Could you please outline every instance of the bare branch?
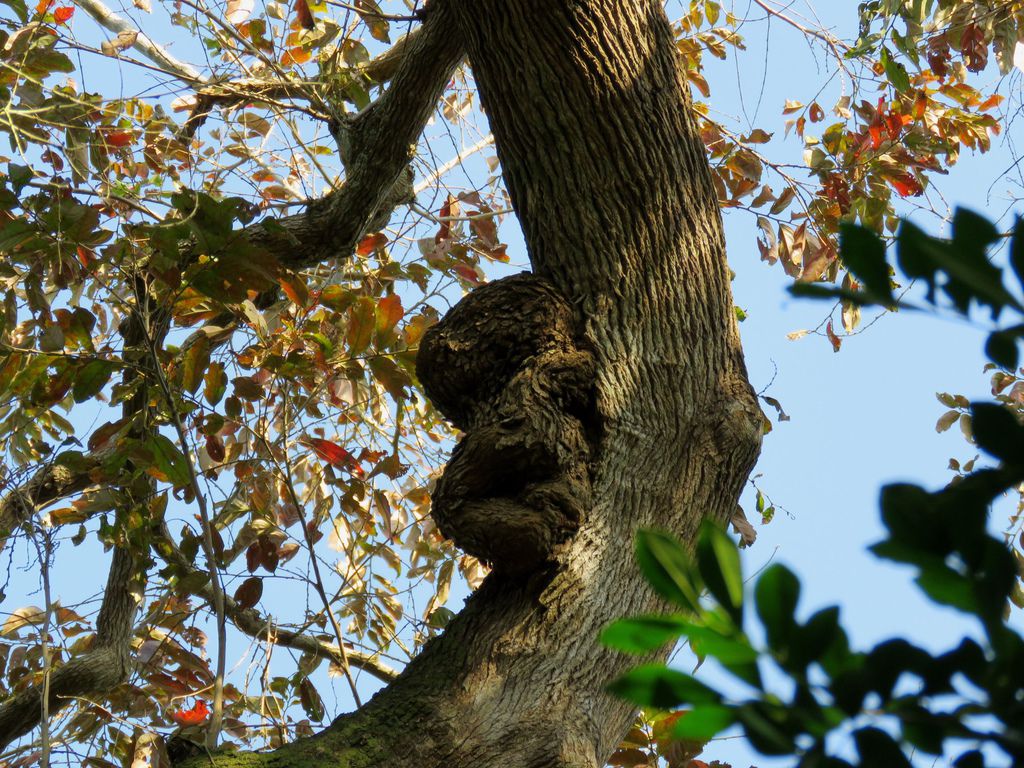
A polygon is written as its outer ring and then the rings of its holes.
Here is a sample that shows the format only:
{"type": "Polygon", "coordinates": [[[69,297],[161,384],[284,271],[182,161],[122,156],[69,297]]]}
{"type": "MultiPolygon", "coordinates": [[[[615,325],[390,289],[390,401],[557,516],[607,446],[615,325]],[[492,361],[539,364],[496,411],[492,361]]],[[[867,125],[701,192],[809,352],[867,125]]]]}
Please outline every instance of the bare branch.
{"type": "Polygon", "coordinates": [[[202,84],[207,81],[199,72],[190,65],[175,58],[141,31],[137,29],[127,20],[115,13],[99,0],[76,0],[77,4],[91,16],[96,22],[116,35],[123,33],[137,35],[132,46],[163,69],[192,85],[202,84]]]}

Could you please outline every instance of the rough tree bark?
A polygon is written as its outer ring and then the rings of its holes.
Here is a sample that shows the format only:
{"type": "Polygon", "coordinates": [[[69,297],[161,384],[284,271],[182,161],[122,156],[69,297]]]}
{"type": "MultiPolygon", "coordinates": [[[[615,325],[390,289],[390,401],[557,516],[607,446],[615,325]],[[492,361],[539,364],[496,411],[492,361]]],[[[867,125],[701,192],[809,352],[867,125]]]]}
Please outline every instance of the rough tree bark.
{"type": "MultiPolygon", "coordinates": [[[[593,356],[592,406],[575,411],[589,441],[584,454],[591,497],[575,521],[559,517],[562,532],[543,545],[554,563],[522,573],[496,570],[439,638],[431,642],[398,679],[357,712],[338,719],[322,733],[269,754],[215,755],[217,766],[308,765],[593,768],[603,763],[631,720],[630,707],[602,693],[604,684],[635,662],[598,645],[599,630],[616,617],[660,608],[633,563],[631,540],[639,526],[658,527],[691,539],[702,519],[727,520],[757,455],[762,420],[744,368],[731,300],[719,210],[667,20],[657,0],[435,0],[454,15],[454,34],[465,44],[495,138],[506,182],[526,237],[533,270],[573,309],[576,341],[593,356]]],[[[529,507],[523,486],[469,490],[468,496],[529,507]]],[[[505,408],[501,393],[482,388],[493,413],[505,408]]],[[[501,323],[535,322],[506,312],[501,323]]],[[[470,428],[489,419],[470,414],[470,428]]]]}

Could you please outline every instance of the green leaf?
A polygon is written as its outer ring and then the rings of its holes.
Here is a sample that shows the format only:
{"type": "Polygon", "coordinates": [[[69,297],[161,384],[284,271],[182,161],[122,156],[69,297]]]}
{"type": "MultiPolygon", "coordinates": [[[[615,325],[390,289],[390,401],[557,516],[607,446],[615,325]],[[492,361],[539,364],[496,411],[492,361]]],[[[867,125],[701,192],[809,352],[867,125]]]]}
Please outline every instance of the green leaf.
{"type": "Polygon", "coordinates": [[[1024,218],[1017,217],[1010,245],[1010,251],[1009,258],[1010,264],[1021,285],[1024,290],[1024,218]]]}
{"type": "Polygon", "coordinates": [[[752,702],[741,706],[735,710],[736,718],[743,726],[747,737],[756,750],[767,755],[789,755],[794,753],[796,749],[794,738],[781,726],[779,721],[785,721],[785,711],[780,707],[770,705],[764,702],[752,702]]]}
{"type": "MultiPolygon", "coordinates": [[[[846,637],[839,623],[839,607],[833,606],[816,612],[805,624],[796,628],[791,640],[790,656],[792,661],[802,673],[809,664],[819,661],[828,652],[832,655],[849,654],[849,650],[846,644],[846,637]]],[[[835,666],[841,659],[831,659],[831,666],[835,666]]]]}
{"type": "Polygon", "coordinates": [[[762,682],[757,663],[759,652],[751,646],[748,638],[741,634],[728,635],[706,626],[692,624],[685,633],[689,639],[693,650],[700,657],[712,656],[730,672],[753,687],[761,688],[762,682]]]}
{"type": "Polygon", "coordinates": [[[0,0],[3,4],[8,6],[14,11],[18,18],[24,25],[28,20],[28,10],[26,4],[23,0],[0,0]]]}
{"type": "Polygon", "coordinates": [[[144,444],[153,453],[153,467],[165,478],[176,487],[186,486],[190,481],[190,475],[186,458],[172,441],[165,436],[160,434],[151,435],[144,444]]]}
{"type": "Polygon", "coordinates": [[[848,268],[864,286],[874,302],[888,306],[897,304],[891,289],[890,269],[886,259],[885,244],[875,233],[868,228],[844,222],[841,226],[840,237],[841,258],[848,268]]]}
{"type": "Polygon", "coordinates": [[[773,651],[781,652],[786,649],[796,623],[794,616],[800,593],[800,582],[794,574],[784,566],[778,564],[768,567],[758,580],[755,589],[755,595],[757,612],[765,628],[768,643],[773,651]]]}
{"type": "Polygon", "coordinates": [[[743,583],[739,553],[735,544],[720,527],[706,521],[702,526],[696,549],[698,567],[704,583],[711,594],[727,612],[737,627],[742,628],[743,583]]]}
{"type": "Polygon", "coordinates": [[[967,613],[976,614],[980,611],[979,603],[970,580],[956,571],[944,565],[935,564],[930,567],[923,569],[915,581],[928,596],[937,603],[950,606],[967,613]]]}
{"type": "Polygon", "coordinates": [[[1013,372],[1017,367],[1019,359],[1017,341],[1020,335],[1015,329],[994,332],[989,336],[985,346],[985,353],[988,358],[1001,367],[1013,372]]]}
{"type": "Polygon", "coordinates": [[[722,699],[721,694],[700,682],[691,676],[668,668],[660,664],[648,664],[636,668],[609,684],[608,691],[636,705],[666,709],[686,704],[719,704],[722,699]]]}
{"type": "Polygon", "coordinates": [[[1002,406],[991,403],[973,403],[971,412],[974,437],[979,447],[1007,464],[1024,466],[1024,429],[1011,412],[1002,406]]]}
{"type": "Polygon", "coordinates": [[[114,362],[106,360],[95,359],[90,361],[77,372],[72,387],[73,398],[76,403],[81,403],[91,399],[97,395],[108,382],[112,373],[116,366],[114,362]]]}
{"type": "Polygon", "coordinates": [[[671,641],[675,640],[685,633],[689,624],[681,619],[665,616],[644,616],[635,618],[619,620],[608,627],[601,633],[601,640],[606,646],[629,653],[645,653],[656,649],[671,641]]]}
{"type": "Polygon", "coordinates": [[[9,162],[7,174],[12,188],[16,195],[20,195],[23,189],[34,177],[34,173],[30,167],[9,162]]]}
{"type": "Polygon", "coordinates": [[[908,74],[903,64],[895,60],[889,53],[888,49],[884,47],[881,50],[881,61],[884,67],[887,78],[900,94],[907,92],[910,88],[910,82],[908,74]]]}
{"type": "Polygon", "coordinates": [[[209,366],[204,375],[204,397],[209,404],[215,406],[222,398],[226,390],[227,382],[227,377],[223,365],[218,362],[213,362],[209,366]]]}
{"type": "Polygon", "coordinates": [[[981,752],[976,750],[971,750],[961,755],[953,764],[954,768],[985,768],[985,764],[983,756],[981,752]]]}
{"type": "Polygon", "coordinates": [[[897,257],[901,268],[910,278],[923,278],[928,284],[928,302],[935,304],[935,291],[939,284],[935,272],[941,270],[948,279],[942,287],[960,313],[967,314],[971,299],[990,307],[994,319],[1007,304],[1021,310],[1020,305],[1002,284],[1001,271],[987,259],[987,249],[992,241],[993,226],[981,217],[963,209],[958,209],[954,217],[954,238],[952,242],[930,237],[910,222],[903,220],[897,238],[897,257]]]}
{"type": "Polygon", "coordinates": [[[300,704],[310,719],[316,722],[321,722],[325,716],[325,707],[321,697],[311,681],[307,678],[303,678],[299,686],[300,704]]]}
{"type": "Polygon", "coordinates": [[[182,388],[193,395],[198,391],[210,362],[211,345],[207,335],[201,334],[185,353],[182,365],[182,388]]]}
{"type": "Polygon", "coordinates": [[[700,742],[707,742],[736,722],[736,716],[730,707],[711,704],[703,704],[695,707],[681,716],[673,726],[672,735],[676,739],[682,739],[700,742]]]}
{"type": "Polygon", "coordinates": [[[861,728],[853,734],[863,765],[883,766],[887,768],[912,768],[912,764],[906,757],[893,738],[888,734],[876,728],[861,728]]]}
{"type": "Polygon", "coordinates": [[[674,538],[662,532],[642,529],[637,532],[636,543],[636,555],[638,564],[645,577],[658,594],[683,608],[697,613],[701,610],[699,595],[700,591],[699,576],[695,573],[690,556],[674,538]]]}

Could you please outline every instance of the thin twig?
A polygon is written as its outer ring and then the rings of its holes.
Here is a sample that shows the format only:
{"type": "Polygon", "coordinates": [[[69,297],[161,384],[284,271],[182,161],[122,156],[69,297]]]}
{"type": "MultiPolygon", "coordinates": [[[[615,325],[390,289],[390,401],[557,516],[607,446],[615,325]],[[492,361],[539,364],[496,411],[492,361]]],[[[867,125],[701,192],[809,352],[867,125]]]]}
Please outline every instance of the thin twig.
{"type": "Polygon", "coordinates": [[[462,151],[452,159],[436,169],[414,188],[414,192],[418,194],[428,188],[446,173],[469,157],[494,143],[493,135],[489,134],[481,140],[472,146],[462,151]]]}

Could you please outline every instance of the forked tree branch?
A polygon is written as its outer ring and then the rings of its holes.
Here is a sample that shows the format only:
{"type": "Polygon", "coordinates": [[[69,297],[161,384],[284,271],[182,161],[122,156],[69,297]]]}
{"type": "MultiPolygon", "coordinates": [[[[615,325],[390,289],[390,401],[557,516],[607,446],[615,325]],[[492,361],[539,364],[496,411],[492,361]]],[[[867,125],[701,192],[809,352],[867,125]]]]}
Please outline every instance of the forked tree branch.
{"type": "MultiPolygon", "coordinates": [[[[348,258],[362,236],[384,222],[410,189],[399,182],[407,170],[411,151],[463,55],[463,47],[451,32],[451,21],[442,2],[435,2],[423,26],[394,45],[402,53],[382,56],[394,70],[380,75],[393,81],[383,95],[355,119],[349,128],[353,159],[343,186],[311,204],[307,212],[251,225],[240,233],[270,252],[291,269],[300,269],[337,257],[348,258]]],[[[39,470],[22,488],[12,490],[0,500],[0,537],[16,529],[38,508],[81,491],[92,484],[88,470],[49,465],[39,470]]],[[[98,464],[102,454],[93,454],[89,459],[98,464]]],[[[99,0],[82,0],[95,6],[99,0]]],[[[7,539],[0,538],[0,549],[7,539]]]]}
{"type": "Polygon", "coordinates": [[[29,521],[38,509],[58,500],[79,493],[93,484],[89,470],[99,463],[98,454],[87,457],[89,463],[85,468],[77,467],[73,469],[59,464],[51,463],[39,468],[28,481],[20,487],[11,489],[0,501],[0,551],[6,544],[7,540],[14,531],[29,521]]]}

